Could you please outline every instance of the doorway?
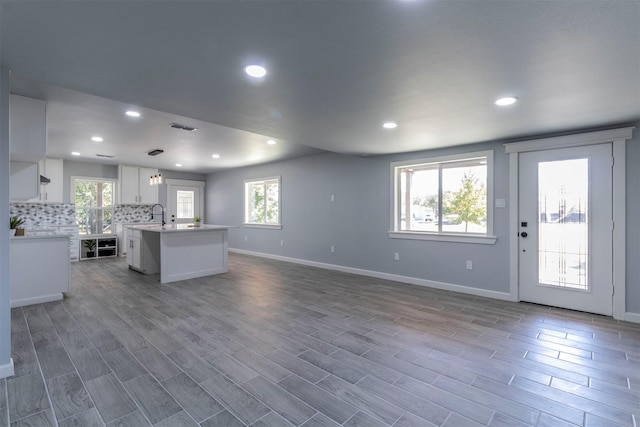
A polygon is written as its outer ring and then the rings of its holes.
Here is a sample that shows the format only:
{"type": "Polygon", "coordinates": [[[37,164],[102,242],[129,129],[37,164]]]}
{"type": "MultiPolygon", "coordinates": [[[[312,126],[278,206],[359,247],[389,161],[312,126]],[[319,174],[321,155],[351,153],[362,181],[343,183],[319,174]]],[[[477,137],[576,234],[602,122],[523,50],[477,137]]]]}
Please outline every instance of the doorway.
{"type": "Polygon", "coordinates": [[[186,180],[166,179],[167,189],[167,205],[168,223],[178,224],[181,223],[193,223],[195,217],[204,217],[204,182],[186,180]]]}
{"type": "Polygon", "coordinates": [[[626,309],[626,141],[632,138],[634,127],[627,127],[516,142],[505,144],[505,151],[509,156],[509,202],[510,294],[514,301],[526,301],[613,316],[617,319],[638,321],[626,309]]]}
{"type": "Polygon", "coordinates": [[[519,158],[519,209],[520,215],[519,248],[520,300],[607,315],[612,315],[613,305],[612,255],[613,251],[612,224],[612,144],[600,144],[590,146],[538,151],[521,154],[519,158]]]}

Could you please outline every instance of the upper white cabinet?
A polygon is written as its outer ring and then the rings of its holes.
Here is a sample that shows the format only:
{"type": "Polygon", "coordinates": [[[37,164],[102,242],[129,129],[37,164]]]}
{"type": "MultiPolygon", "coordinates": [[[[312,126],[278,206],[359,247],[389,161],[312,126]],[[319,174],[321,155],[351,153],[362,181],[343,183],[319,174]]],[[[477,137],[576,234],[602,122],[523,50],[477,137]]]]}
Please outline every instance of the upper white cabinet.
{"type": "Polygon", "coordinates": [[[40,185],[39,178],[39,168],[38,163],[32,162],[26,162],[10,161],[10,200],[27,200],[39,197],[39,189],[40,185]]]}
{"type": "Polygon", "coordinates": [[[45,101],[25,97],[17,95],[10,95],[10,150],[11,160],[23,162],[37,162],[45,157],[47,148],[46,139],[46,105],[45,101]]]}
{"type": "Polygon", "coordinates": [[[158,169],[131,166],[119,165],[119,196],[121,204],[154,204],[158,202],[158,186],[152,186],[149,182],[151,176],[158,174],[158,169]]]}
{"type": "Polygon", "coordinates": [[[47,184],[40,185],[40,194],[39,201],[51,203],[63,203],[63,159],[55,159],[47,158],[39,161],[40,169],[40,174],[51,181],[47,184]]]}

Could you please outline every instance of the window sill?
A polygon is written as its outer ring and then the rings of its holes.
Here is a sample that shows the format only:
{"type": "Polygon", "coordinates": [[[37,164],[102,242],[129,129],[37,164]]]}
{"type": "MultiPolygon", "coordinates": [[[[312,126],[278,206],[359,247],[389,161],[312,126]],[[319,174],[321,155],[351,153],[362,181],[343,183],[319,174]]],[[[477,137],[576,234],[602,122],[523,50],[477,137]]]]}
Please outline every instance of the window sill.
{"type": "Polygon", "coordinates": [[[280,224],[270,224],[250,223],[243,223],[243,227],[250,228],[255,228],[276,229],[282,229],[282,225],[280,224]]]}
{"type": "Polygon", "coordinates": [[[477,235],[466,235],[450,233],[433,233],[421,232],[399,231],[389,231],[388,234],[390,238],[398,239],[421,240],[452,242],[461,243],[484,244],[493,245],[497,240],[497,236],[477,235]]]}

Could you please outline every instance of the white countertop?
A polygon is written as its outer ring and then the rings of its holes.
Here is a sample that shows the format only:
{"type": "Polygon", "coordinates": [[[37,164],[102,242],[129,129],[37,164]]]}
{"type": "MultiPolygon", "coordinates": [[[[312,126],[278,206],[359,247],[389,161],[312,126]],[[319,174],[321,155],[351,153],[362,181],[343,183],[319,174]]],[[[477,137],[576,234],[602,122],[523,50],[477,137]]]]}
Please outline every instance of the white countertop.
{"type": "Polygon", "coordinates": [[[202,224],[198,227],[196,227],[192,224],[168,224],[164,226],[163,225],[152,225],[136,225],[128,226],[128,228],[136,230],[158,232],[158,233],[173,232],[193,232],[202,231],[223,230],[227,230],[230,228],[235,228],[232,226],[220,225],[202,224]]]}

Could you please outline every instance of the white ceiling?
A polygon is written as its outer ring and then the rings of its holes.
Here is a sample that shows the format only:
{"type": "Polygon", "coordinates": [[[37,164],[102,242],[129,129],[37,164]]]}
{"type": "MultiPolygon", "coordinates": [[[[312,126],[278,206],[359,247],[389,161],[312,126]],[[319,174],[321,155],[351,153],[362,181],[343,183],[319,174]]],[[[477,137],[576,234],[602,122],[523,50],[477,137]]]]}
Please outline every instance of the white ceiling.
{"type": "Polygon", "coordinates": [[[83,159],[98,160],[96,153],[116,156],[110,162],[176,169],[175,163],[182,162],[184,171],[205,172],[328,151],[361,155],[403,152],[499,139],[509,139],[640,121],[640,1],[463,1],[426,0],[316,1],[3,1],[0,6],[0,66],[12,70],[12,92],[47,99],[50,156],[69,158],[71,150],[80,151],[83,159]],[[269,74],[260,82],[251,81],[241,70],[252,62],[265,65],[269,74]],[[493,100],[508,95],[520,98],[514,107],[496,107],[493,100]],[[167,128],[172,121],[195,126],[199,131],[188,133],[167,128]],[[138,107],[144,116],[135,121],[122,115],[130,107],[138,107]],[[398,128],[388,131],[380,126],[385,120],[397,121],[398,128]],[[152,159],[145,152],[157,147],[166,152],[152,159]],[[91,135],[104,136],[103,143],[92,143],[91,135]],[[264,144],[269,138],[279,141],[274,147],[264,144]]]}

